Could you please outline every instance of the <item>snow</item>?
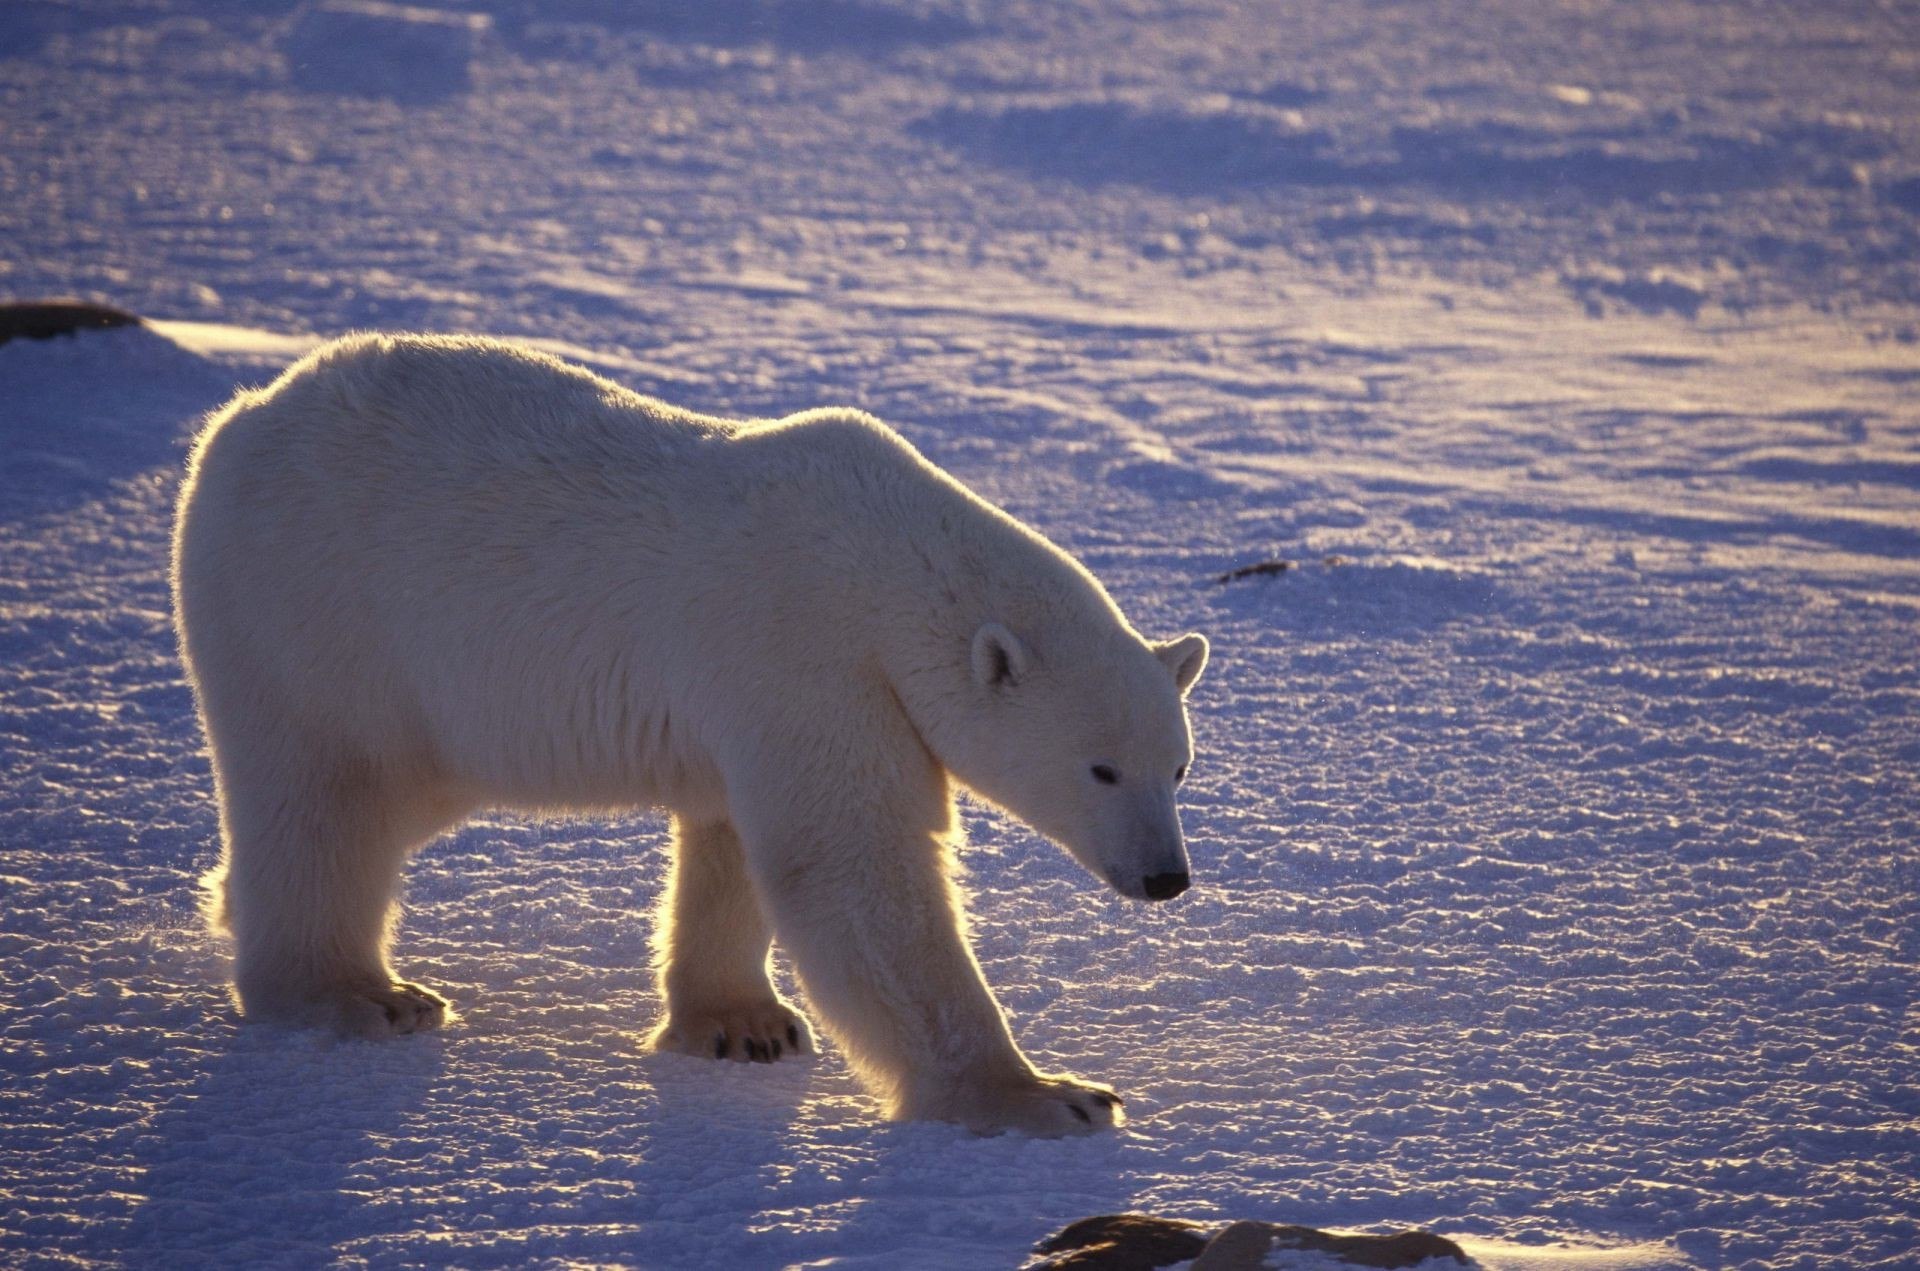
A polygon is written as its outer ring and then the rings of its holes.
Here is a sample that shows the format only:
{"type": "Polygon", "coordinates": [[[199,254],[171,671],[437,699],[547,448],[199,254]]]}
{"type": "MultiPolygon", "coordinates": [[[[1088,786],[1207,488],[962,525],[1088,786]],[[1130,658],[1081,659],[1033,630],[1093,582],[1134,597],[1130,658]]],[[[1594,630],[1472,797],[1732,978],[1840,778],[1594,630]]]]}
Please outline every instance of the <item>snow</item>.
{"type": "Polygon", "coordinates": [[[300,7],[280,42],[294,83],[307,90],[389,97],[402,102],[425,103],[464,92],[471,87],[470,68],[476,49],[492,25],[486,14],[467,14],[367,0],[315,0],[300,7]]]}
{"type": "Polygon", "coordinates": [[[1014,1267],[1035,1239],[1080,1216],[1125,1210],[1369,1229],[1417,1223],[1465,1241],[1482,1265],[1910,1266],[1920,1243],[1920,406],[1920,119],[1916,30],[1899,6],[1285,0],[1271,5],[733,0],[654,6],[500,0],[467,8],[188,0],[25,0],[0,7],[0,294],[94,296],[167,321],[0,352],[0,1261],[52,1265],[282,1265],[1014,1267]],[[757,417],[838,401],[877,411],[953,472],[1084,557],[1146,632],[1211,635],[1185,812],[1198,886],[1165,908],[1122,903],[1018,824],[970,809],[976,949],[1032,1056],[1119,1087],[1133,1124],[1098,1141],[975,1140],[942,1125],[883,1125],[840,1061],[741,1068],[641,1052],[653,1011],[645,914],[661,882],[662,822],[482,820],[430,848],[412,866],[399,965],[453,997],[461,1015],[443,1034],[379,1046],[241,1026],[221,991],[226,952],[196,924],[194,880],[215,850],[209,778],[167,623],[169,504],[193,419],[327,335],[367,326],[508,333],[695,409],[757,417]],[[330,80],[310,52],[347,32],[357,76],[418,67],[415,85],[330,80]],[[1269,559],[1296,567],[1221,584],[1220,574],[1269,559]]]}

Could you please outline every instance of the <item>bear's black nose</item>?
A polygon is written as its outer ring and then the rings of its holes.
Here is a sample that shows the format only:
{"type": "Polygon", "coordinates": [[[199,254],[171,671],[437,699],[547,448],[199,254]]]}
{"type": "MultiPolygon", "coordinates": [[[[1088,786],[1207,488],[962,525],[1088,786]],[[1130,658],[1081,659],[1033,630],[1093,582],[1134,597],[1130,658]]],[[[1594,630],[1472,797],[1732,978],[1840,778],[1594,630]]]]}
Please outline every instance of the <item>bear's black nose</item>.
{"type": "Polygon", "coordinates": [[[1183,871],[1162,873],[1146,877],[1143,881],[1143,889],[1148,898],[1155,901],[1167,900],[1180,894],[1189,888],[1190,881],[1189,874],[1183,871]]]}

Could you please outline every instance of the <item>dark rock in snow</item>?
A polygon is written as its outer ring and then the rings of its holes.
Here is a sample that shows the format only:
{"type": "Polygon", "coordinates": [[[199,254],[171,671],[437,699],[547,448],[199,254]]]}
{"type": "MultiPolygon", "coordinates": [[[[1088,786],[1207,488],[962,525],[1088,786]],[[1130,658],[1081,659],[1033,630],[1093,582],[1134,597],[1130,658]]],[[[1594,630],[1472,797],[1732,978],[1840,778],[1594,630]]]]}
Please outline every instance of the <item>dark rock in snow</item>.
{"type": "Polygon", "coordinates": [[[1356,1267],[1377,1268],[1408,1268],[1432,1259],[1471,1265],[1465,1253],[1453,1242],[1423,1230],[1407,1230],[1386,1235],[1340,1235],[1302,1226],[1243,1221],[1231,1224],[1212,1239],[1193,1264],[1193,1271],[1258,1271],[1272,1264],[1271,1253],[1277,1250],[1294,1250],[1320,1254],[1356,1267]]]}
{"type": "Polygon", "coordinates": [[[141,324],[136,315],[110,306],[72,300],[37,300],[0,303],[0,345],[15,338],[46,339],[84,329],[102,329],[141,324]]]}
{"type": "Polygon", "coordinates": [[[1250,577],[1259,577],[1277,575],[1296,568],[1294,562],[1278,559],[1273,559],[1235,568],[1215,576],[1214,582],[1223,584],[1250,577]]]}
{"type": "Polygon", "coordinates": [[[1233,1222],[1209,1238],[1202,1223],[1139,1214],[1096,1216],[1074,1222],[1036,1245],[1035,1252],[1048,1256],[1030,1266],[1029,1271],[1146,1271],[1192,1260],[1193,1271],[1262,1271],[1274,1251],[1301,1251],[1364,1268],[1407,1268],[1435,1259],[1469,1266],[1473,1264],[1456,1243],[1423,1230],[1407,1230],[1385,1235],[1342,1235],[1304,1226],[1248,1221],[1233,1222]]]}
{"type": "Polygon", "coordinates": [[[1093,1216],[1070,1224],[1035,1246],[1035,1252],[1053,1255],[1033,1265],[1034,1271],[1145,1271],[1196,1258],[1209,1243],[1202,1224],[1184,1220],[1160,1218],[1141,1214],[1093,1216]]]}

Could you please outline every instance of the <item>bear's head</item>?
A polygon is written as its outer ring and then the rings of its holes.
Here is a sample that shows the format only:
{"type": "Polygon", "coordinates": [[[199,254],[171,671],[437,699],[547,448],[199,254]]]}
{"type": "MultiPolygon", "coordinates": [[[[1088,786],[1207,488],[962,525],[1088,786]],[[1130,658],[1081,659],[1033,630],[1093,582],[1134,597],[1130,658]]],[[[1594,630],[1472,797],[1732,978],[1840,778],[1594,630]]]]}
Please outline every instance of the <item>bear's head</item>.
{"type": "Polygon", "coordinates": [[[1159,901],[1174,897],[1188,887],[1189,865],[1176,806],[1176,792],[1193,758],[1184,700],[1205,667],[1210,646],[1198,633],[1152,644],[1119,623],[1097,640],[1069,639],[1048,643],[993,620],[973,632],[967,669],[968,725],[949,733],[940,758],[961,782],[1063,846],[1089,871],[1129,898],[1159,901]]]}

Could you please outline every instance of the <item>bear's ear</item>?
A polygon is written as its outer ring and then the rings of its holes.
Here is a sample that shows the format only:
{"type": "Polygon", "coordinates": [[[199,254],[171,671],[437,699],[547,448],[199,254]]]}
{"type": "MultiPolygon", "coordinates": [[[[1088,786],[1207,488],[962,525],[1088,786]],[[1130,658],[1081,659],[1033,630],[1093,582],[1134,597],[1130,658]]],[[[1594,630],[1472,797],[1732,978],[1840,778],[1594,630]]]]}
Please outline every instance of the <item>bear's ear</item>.
{"type": "Polygon", "coordinates": [[[1209,643],[1205,637],[1196,633],[1190,633],[1175,639],[1154,645],[1154,651],[1173,678],[1183,697],[1198,680],[1208,661],[1209,643]]]}
{"type": "Polygon", "coordinates": [[[1009,687],[1018,683],[1025,675],[1031,659],[1025,645],[1008,629],[996,622],[988,622],[980,627],[973,638],[971,648],[971,661],[974,678],[979,685],[988,688],[1009,687]]]}

